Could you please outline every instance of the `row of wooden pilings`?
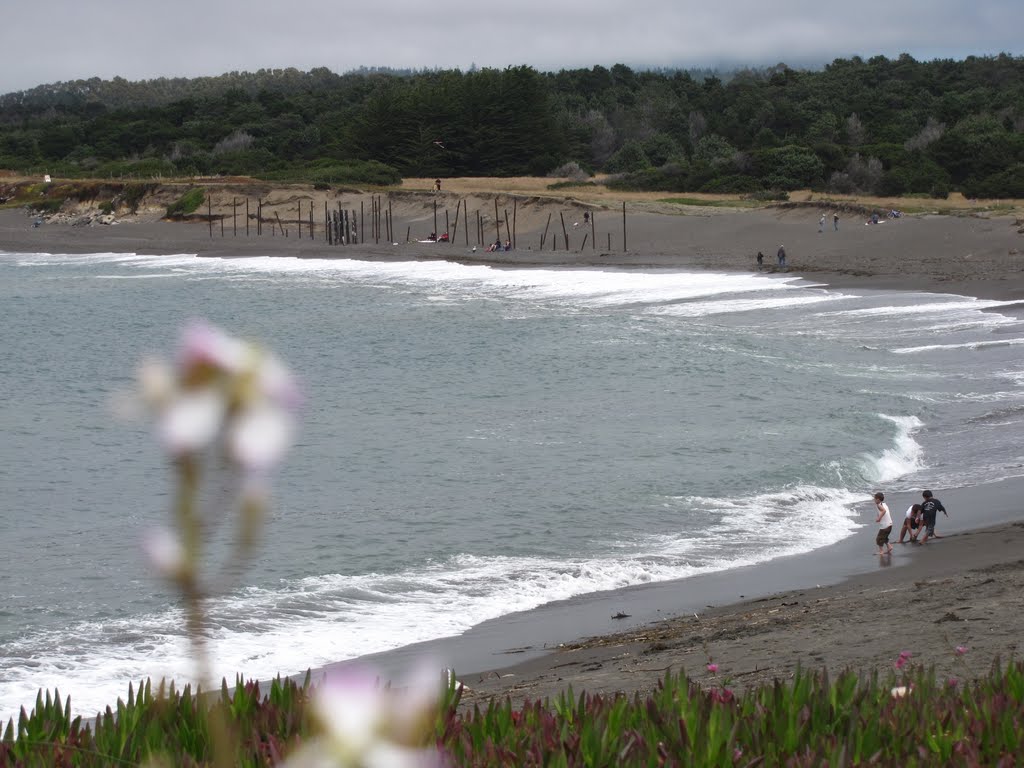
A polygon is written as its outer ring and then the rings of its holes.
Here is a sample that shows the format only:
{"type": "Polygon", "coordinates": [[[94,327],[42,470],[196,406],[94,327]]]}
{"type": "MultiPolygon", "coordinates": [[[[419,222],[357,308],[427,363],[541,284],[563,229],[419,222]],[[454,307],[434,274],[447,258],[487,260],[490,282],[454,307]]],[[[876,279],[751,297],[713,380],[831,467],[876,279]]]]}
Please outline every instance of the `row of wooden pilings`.
{"type": "MultiPolygon", "coordinates": [[[[370,201],[370,234],[360,241],[360,233],[365,233],[366,210],[364,201],[360,201],[357,226],[357,210],[344,208],[340,202],[334,208],[325,200],[322,225],[323,238],[329,245],[347,245],[372,242],[378,244],[383,240],[388,243],[396,243],[394,219],[390,197],[386,202],[381,195],[372,195],[370,201]]],[[[250,209],[250,199],[244,198],[244,237],[250,237],[253,220],[256,237],[264,236],[264,225],[270,223],[270,235],[288,237],[292,233],[275,209],[272,219],[264,215],[264,200],[256,199],[254,214],[250,209]]],[[[493,222],[496,248],[517,248],[517,224],[518,202],[514,197],[511,218],[507,207],[501,211],[495,197],[493,222]],[[502,223],[506,229],[503,239],[502,223]]],[[[452,220],[448,208],[444,208],[444,232],[450,243],[456,242],[461,220],[465,245],[470,246],[470,224],[468,206],[460,197],[452,220]]],[[[295,219],[286,222],[297,226],[297,238],[302,239],[304,223],[308,239],[315,240],[314,205],[310,202],[304,218],[303,203],[299,200],[295,219]]],[[[596,250],[597,233],[596,212],[588,211],[584,219],[583,238],[578,250],[596,250]]],[[[481,210],[475,210],[474,245],[483,246],[490,244],[488,232],[490,226],[481,210]]],[[[548,241],[553,215],[549,213],[543,233],[540,237],[539,250],[558,250],[558,238],[554,232],[548,241]]],[[[214,221],[219,220],[221,238],[226,236],[227,214],[213,215],[211,195],[207,197],[210,238],[214,237],[214,221]]],[[[241,206],[237,198],[232,197],[231,236],[239,236],[238,218],[241,206]]],[[[558,211],[565,250],[570,250],[570,236],[563,211],[558,211]]],[[[627,251],[626,205],[622,202],[622,251],[627,251]]],[[[436,199],[433,203],[433,224],[432,237],[438,238],[439,213],[436,199]]],[[[612,232],[607,231],[607,250],[612,250],[612,232]]],[[[410,242],[412,226],[407,226],[405,241],[410,242]]]]}

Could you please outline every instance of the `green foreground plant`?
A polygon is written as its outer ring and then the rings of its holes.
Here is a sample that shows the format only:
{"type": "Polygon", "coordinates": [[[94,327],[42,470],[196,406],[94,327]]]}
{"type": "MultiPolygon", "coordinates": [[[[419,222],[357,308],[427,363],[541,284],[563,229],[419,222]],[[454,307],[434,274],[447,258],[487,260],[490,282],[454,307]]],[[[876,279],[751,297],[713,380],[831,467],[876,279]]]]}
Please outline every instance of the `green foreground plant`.
{"type": "MultiPolygon", "coordinates": [[[[798,672],[792,681],[766,684],[738,696],[724,686],[705,691],[685,676],[669,673],[649,697],[607,696],[567,693],[550,702],[528,701],[516,708],[508,697],[460,714],[461,688],[450,675],[442,686],[439,709],[421,744],[434,743],[441,764],[464,766],[625,766],[680,765],[721,766],[919,765],[936,766],[1016,766],[1024,714],[1024,663],[1015,662],[965,686],[937,679],[932,671],[919,668],[882,679],[846,672],[833,679],[825,672],[798,672]]],[[[238,680],[233,690],[223,683],[220,695],[206,702],[188,689],[152,688],[148,681],[88,725],[70,715],[70,701],[41,693],[31,714],[22,713],[16,727],[9,721],[0,744],[0,765],[82,766],[154,764],[213,765],[209,712],[216,712],[232,737],[231,761],[238,766],[275,766],[302,745],[314,742],[319,731],[312,713],[316,695],[308,673],[303,683],[277,678],[265,694],[257,683],[238,680]]]]}

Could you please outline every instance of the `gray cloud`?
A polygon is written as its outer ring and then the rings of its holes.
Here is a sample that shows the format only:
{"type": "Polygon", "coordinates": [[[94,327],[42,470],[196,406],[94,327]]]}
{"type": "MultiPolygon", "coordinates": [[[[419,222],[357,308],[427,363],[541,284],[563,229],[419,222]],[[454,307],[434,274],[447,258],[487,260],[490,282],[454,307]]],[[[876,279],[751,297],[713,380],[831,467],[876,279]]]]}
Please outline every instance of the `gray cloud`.
{"type": "Polygon", "coordinates": [[[526,63],[542,70],[621,63],[633,66],[711,66],[734,63],[753,65],[819,63],[842,57],[909,54],[921,60],[1007,53],[1023,55],[1019,30],[1024,27],[1024,4],[1018,0],[871,0],[843,8],[805,0],[720,0],[711,4],[677,0],[523,0],[515,4],[481,5],[452,0],[379,0],[371,9],[334,0],[305,0],[299,4],[262,0],[180,0],[169,2],[106,0],[50,0],[42,7],[19,3],[5,11],[0,37],[0,94],[58,80],[123,77],[132,80],[160,77],[215,75],[227,71],[293,67],[304,70],[322,66],[339,73],[363,66],[434,68],[502,67],[526,63]]]}

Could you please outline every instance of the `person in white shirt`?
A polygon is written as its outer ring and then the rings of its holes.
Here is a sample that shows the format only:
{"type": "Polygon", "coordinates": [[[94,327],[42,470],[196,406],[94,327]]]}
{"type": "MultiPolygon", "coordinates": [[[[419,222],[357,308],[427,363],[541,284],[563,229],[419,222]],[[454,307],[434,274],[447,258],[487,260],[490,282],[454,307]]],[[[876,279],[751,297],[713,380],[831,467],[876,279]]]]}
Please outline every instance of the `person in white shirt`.
{"type": "Polygon", "coordinates": [[[876,543],[879,555],[889,554],[893,551],[893,547],[889,540],[893,525],[892,518],[888,507],[884,501],[884,494],[880,492],[876,492],[873,497],[878,513],[876,518],[879,528],[876,538],[876,543]]]}
{"type": "Polygon", "coordinates": [[[921,508],[921,504],[912,504],[906,511],[899,536],[898,543],[905,544],[905,539],[909,534],[909,539],[911,543],[917,543],[919,534],[923,523],[921,508]]]}

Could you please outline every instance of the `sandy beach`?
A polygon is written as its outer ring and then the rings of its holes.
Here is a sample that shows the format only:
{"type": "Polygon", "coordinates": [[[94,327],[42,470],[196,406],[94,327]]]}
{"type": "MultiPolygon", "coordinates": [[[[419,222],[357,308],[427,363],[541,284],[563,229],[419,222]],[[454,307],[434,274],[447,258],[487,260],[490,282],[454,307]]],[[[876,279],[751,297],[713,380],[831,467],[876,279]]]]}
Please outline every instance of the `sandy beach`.
{"type": "MultiPolygon", "coordinates": [[[[938,675],[963,679],[986,673],[995,659],[1013,658],[1024,629],[1024,480],[980,487],[935,490],[951,512],[937,527],[943,538],[923,546],[897,545],[892,557],[876,556],[866,497],[863,531],[826,549],[749,568],[587,596],[486,623],[461,636],[383,655],[376,660],[385,669],[424,652],[455,668],[466,688],[466,706],[505,694],[517,701],[553,696],[571,686],[574,691],[643,693],[652,689],[667,670],[684,671],[703,684],[739,689],[791,676],[798,667],[888,673],[901,652],[910,651],[913,663],[934,667],[938,675]]],[[[775,251],[785,245],[788,275],[836,287],[937,291],[1012,302],[998,311],[1018,313],[1024,308],[1024,223],[1014,215],[921,213],[866,226],[862,207],[818,204],[745,210],[665,206],[642,200],[620,201],[524,197],[512,190],[498,195],[499,209],[516,207],[516,250],[488,254],[458,229],[452,243],[419,243],[433,229],[435,202],[453,214],[457,205],[491,212],[492,241],[495,195],[449,191],[438,196],[407,192],[391,201],[394,241],[341,246],[299,236],[290,222],[287,235],[236,235],[239,220],[226,219],[225,224],[161,222],[150,216],[112,225],[74,226],[47,222],[36,228],[24,210],[0,210],[0,250],[15,252],[83,253],[88,252],[183,253],[227,257],[270,255],[378,260],[441,259],[498,266],[598,266],[612,268],[695,268],[737,272],[756,271],[755,253],[764,252],[765,273],[780,274],[775,251]],[[584,243],[584,211],[594,216],[593,232],[584,243]],[[819,215],[828,213],[824,231],[819,232],[819,215]],[[838,231],[832,224],[833,211],[840,215],[838,231]]],[[[889,503],[897,522],[914,497],[895,493],[889,503]]],[[[370,197],[349,197],[342,204],[356,209],[370,197]]]]}

